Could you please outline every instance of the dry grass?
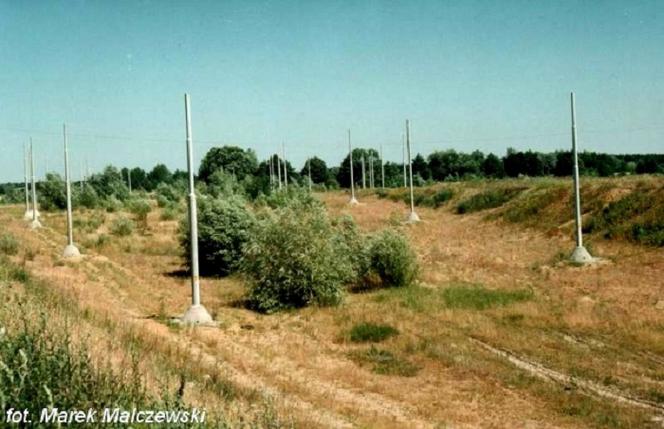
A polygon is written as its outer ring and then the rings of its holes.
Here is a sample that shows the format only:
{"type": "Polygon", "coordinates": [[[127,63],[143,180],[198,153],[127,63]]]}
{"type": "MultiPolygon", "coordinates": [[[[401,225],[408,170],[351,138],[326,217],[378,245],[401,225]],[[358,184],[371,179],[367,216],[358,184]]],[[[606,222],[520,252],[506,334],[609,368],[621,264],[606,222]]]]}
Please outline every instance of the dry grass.
{"type": "MultiPolygon", "coordinates": [[[[275,408],[294,419],[297,426],[354,427],[646,427],[653,424],[651,411],[596,397],[579,388],[546,382],[475,345],[472,337],[569,375],[597,382],[637,398],[661,403],[664,390],[664,311],[655,309],[656,301],[664,299],[664,260],[660,250],[615,241],[593,240],[594,250],[609,261],[603,265],[579,268],[562,262],[574,245],[568,233],[553,234],[546,228],[526,229],[519,225],[487,220],[484,212],[460,216],[452,212],[456,200],[482,191],[482,184],[454,184],[454,199],[439,209],[417,208],[423,223],[405,226],[406,205],[360,192],[360,206],[348,207],[345,193],[320,194],[332,214],[350,213],[363,230],[374,231],[391,225],[405,230],[416,250],[422,267],[419,286],[349,295],[339,308],[312,308],[266,316],[247,311],[241,305],[244,288],[241,278],[203,279],[203,301],[220,322],[220,329],[181,329],[169,325],[167,319],[183,312],[189,303],[189,280],[182,274],[175,236],[176,221],[162,221],[157,211],[150,213],[148,230],[127,239],[114,237],[101,247],[87,247],[88,256],[78,265],[54,265],[63,242],[61,215],[48,216],[43,222],[53,228],[34,234],[23,226],[19,210],[0,212],[0,219],[32,254],[33,260],[25,262],[27,269],[73,297],[85,315],[84,322],[104,333],[99,338],[118,339],[118,354],[127,343],[150,350],[144,369],[156,380],[160,374],[185,374],[191,382],[188,398],[238,419],[269,395],[275,408]],[[359,323],[390,325],[400,333],[383,340],[373,353],[369,345],[348,341],[348,332],[359,323]],[[377,361],[394,365],[398,369],[375,370],[377,361]],[[466,291],[471,283],[482,292],[466,291]]],[[[91,241],[105,232],[116,214],[109,214],[96,231],[81,232],[80,242],[91,241]]]]}

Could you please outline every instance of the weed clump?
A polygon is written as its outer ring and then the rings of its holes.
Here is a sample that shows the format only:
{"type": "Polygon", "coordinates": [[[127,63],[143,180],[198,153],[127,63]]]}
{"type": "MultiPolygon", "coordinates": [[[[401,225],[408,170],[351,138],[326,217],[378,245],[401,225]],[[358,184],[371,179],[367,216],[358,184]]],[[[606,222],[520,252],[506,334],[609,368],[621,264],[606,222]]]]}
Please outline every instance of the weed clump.
{"type": "Polygon", "coordinates": [[[118,236],[127,236],[133,233],[134,227],[134,222],[126,217],[120,217],[113,221],[110,229],[111,233],[118,236]]]}
{"type": "Polygon", "coordinates": [[[147,228],[148,222],[147,218],[151,210],[151,207],[149,201],[142,199],[134,199],[136,200],[131,200],[128,204],[129,211],[135,216],[136,220],[141,226],[143,229],[147,228]]]}
{"type": "Polygon", "coordinates": [[[415,376],[419,372],[420,368],[416,365],[406,360],[399,357],[387,350],[377,348],[372,345],[368,350],[352,352],[350,358],[360,364],[365,365],[370,365],[372,368],[372,372],[383,375],[387,375],[407,377],[415,376]]]}
{"type": "Polygon", "coordinates": [[[0,253],[7,255],[17,255],[19,247],[18,242],[12,234],[8,233],[3,233],[0,237],[0,253]]]}
{"type": "Polygon", "coordinates": [[[407,240],[403,235],[393,230],[386,230],[379,233],[371,239],[371,243],[369,249],[370,270],[377,275],[380,279],[382,286],[387,287],[403,287],[411,285],[415,279],[417,274],[418,268],[416,257],[407,240]]]}
{"type": "Polygon", "coordinates": [[[528,290],[494,290],[488,289],[480,285],[456,285],[443,289],[442,294],[442,298],[445,306],[449,308],[468,309],[482,310],[493,307],[509,305],[511,303],[524,301],[532,299],[532,291],[528,290]]]}
{"type": "Polygon", "coordinates": [[[390,337],[398,335],[398,330],[388,325],[365,323],[356,324],[350,331],[350,340],[353,342],[380,342],[390,337]]]}

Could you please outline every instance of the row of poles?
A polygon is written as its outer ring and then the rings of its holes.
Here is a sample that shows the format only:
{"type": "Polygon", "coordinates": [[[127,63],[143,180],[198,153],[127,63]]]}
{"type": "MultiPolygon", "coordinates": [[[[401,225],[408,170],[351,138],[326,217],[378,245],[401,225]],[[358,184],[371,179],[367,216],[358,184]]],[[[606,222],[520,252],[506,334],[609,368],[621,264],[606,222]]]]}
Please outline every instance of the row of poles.
{"type": "MultiPolygon", "coordinates": [[[[276,188],[280,189],[288,187],[288,170],[285,152],[285,144],[282,142],[282,155],[280,159],[278,152],[270,156],[268,165],[270,181],[270,185],[272,189],[276,188]],[[282,178],[282,169],[283,171],[283,181],[282,178]],[[275,170],[275,163],[276,165],[276,173],[275,170]]],[[[310,192],[312,189],[311,162],[311,158],[309,158],[306,165],[308,170],[308,188],[310,192]]]]}
{"type": "MultiPolygon", "coordinates": [[[[190,239],[191,279],[191,305],[182,317],[183,322],[187,324],[208,324],[214,321],[201,302],[198,242],[197,207],[195,189],[193,159],[193,142],[191,120],[190,97],[185,93],[185,125],[188,178],[188,214],[190,239]]],[[[579,180],[575,102],[575,95],[571,92],[571,122],[575,208],[576,246],[570,260],[577,263],[587,263],[594,260],[583,245],[579,180]]],[[[25,219],[31,221],[30,229],[42,228],[37,207],[37,199],[32,140],[30,143],[29,152],[24,154],[25,219]],[[30,204],[28,178],[28,158],[30,166],[30,185],[32,208],[30,204]]],[[[67,128],[63,123],[64,168],[65,172],[67,231],[67,243],[62,256],[69,259],[79,257],[80,253],[73,240],[71,192],[67,140],[67,128]]],[[[406,119],[404,138],[403,163],[404,187],[408,179],[410,195],[410,213],[406,222],[413,223],[419,222],[420,218],[415,211],[410,138],[410,122],[406,119]],[[409,161],[406,168],[405,157],[409,161]]],[[[282,162],[277,154],[275,177],[274,155],[270,157],[270,180],[273,187],[276,178],[278,188],[288,187],[288,172],[285,154],[285,146],[282,142],[283,176],[282,182],[282,162]]],[[[359,204],[355,192],[351,131],[347,130],[350,167],[351,198],[349,203],[353,206],[359,204]]],[[[380,153],[381,171],[381,184],[384,188],[384,167],[381,147],[380,153]]],[[[370,186],[373,187],[373,159],[370,159],[370,186]]],[[[311,191],[311,167],[309,158],[307,162],[309,178],[309,188],[311,191]]],[[[362,159],[363,187],[365,186],[365,167],[362,159]]],[[[131,175],[128,179],[131,188],[131,175]]]]}
{"type": "MultiPolygon", "coordinates": [[[[575,94],[571,91],[570,96],[572,149],[573,163],[573,181],[575,205],[574,209],[576,246],[570,258],[571,261],[580,264],[591,263],[594,259],[583,245],[580,190],[577,141],[575,94]]],[[[407,223],[416,223],[421,220],[415,210],[410,135],[410,127],[409,120],[405,120],[405,132],[403,136],[403,171],[404,187],[409,187],[410,211],[407,219],[407,223]]],[[[355,192],[355,187],[353,163],[353,153],[351,141],[351,133],[348,129],[348,145],[350,165],[350,175],[351,197],[349,202],[351,206],[359,204],[355,192]]],[[[363,156],[361,161],[362,175],[362,187],[365,188],[365,165],[363,156]]],[[[384,187],[384,166],[381,146],[380,160],[382,173],[382,187],[384,187]]],[[[370,159],[370,186],[373,187],[373,159],[370,159]]]]}
{"type": "MultiPolygon", "coordinates": [[[[406,222],[410,223],[416,223],[421,220],[415,210],[414,197],[414,190],[412,168],[412,161],[410,145],[410,124],[408,118],[405,122],[405,142],[403,150],[404,161],[403,163],[404,187],[409,187],[410,195],[410,212],[406,222]],[[406,153],[408,162],[408,177],[406,174],[406,153]]],[[[351,140],[351,131],[348,129],[348,143],[350,167],[350,175],[351,197],[349,202],[352,206],[359,204],[355,194],[355,189],[353,161],[353,152],[351,140]]],[[[374,188],[374,175],[373,170],[374,166],[372,153],[370,156],[370,187],[374,188]]],[[[362,188],[366,189],[365,168],[365,160],[363,155],[361,160],[362,178],[362,188]]],[[[381,185],[384,189],[384,165],[381,145],[380,150],[381,178],[381,185]]]]}
{"type": "MultiPolygon", "coordinates": [[[[37,198],[35,174],[34,161],[34,154],[32,140],[31,138],[29,149],[27,155],[24,146],[24,180],[25,202],[25,210],[24,219],[29,220],[31,229],[35,230],[41,228],[40,215],[37,206],[37,198]],[[28,170],[28,160],[29,160],[31,198],[32,208],[30,202],[27,174],[28,170]]],[[[65,171],[66,203],[67,243],[63,252],[63,258],[75,258],[80,256],[80,252],[74,243],[73,238],[73,226],[71,196],[71,189],[66,126],[67,125],[63,124],[64,167],[65,171]]]]}

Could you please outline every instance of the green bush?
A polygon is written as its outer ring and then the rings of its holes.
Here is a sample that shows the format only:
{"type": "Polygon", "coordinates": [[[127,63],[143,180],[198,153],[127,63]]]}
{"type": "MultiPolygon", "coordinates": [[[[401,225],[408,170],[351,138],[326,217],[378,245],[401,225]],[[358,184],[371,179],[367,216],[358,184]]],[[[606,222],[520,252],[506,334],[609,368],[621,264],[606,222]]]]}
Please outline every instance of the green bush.
{"type": "Polygon", "coordinates": [[[355,286],[363,286],[361,283],[367,280],[366,278],[370,270],[370,259],[368,241],[364,235],[362,234],[351,216],[345,215],[333,220],[332,224],[337,233],[332,237],[338,241],[338,244],[348,256],[351,266],[347,282],[355,286]]]}
{"type": "Polygon", "coordinates": [[[249,287],[248,300],[251,307],[263,312],[272,312],[281,309],[303,307],[311,304],[326,305],[337,305],[342,299],[344,285],[347,281],[352,270],[346,247],[331,223],[324,208],[318,206],[303,210],[296,204],[271,211],[267,211],[257,223],[247,244],[242,267],[249,279],[249,287]]]}
{"type": "Polygon", "coordinates": [[[165,207],[171,203],[177,203],[180,199],[180,195],[177,189],[173,186],[169,185],[165,183],[160,183],[157,187],[155,192],[157,201],[159,207],[165,207]]]}
{"type": "Polygon", "coordinates": [[[491,189],[474,195],[469,198],[462,201],[458,204],[456,210],[458,214],[470,213],[487,209],[499,207],[516,196],[525,189],[521,188],[504,188],[502,189],[491,189]]]}
{"type": "Polygon", "coordinates": [[[113,221],[110,229],[112,234],[119,236],[128,236],[133,232],[134,228],[134,223],[129,219],[125,217],[120,217],[113,221]]]}
{"type": "Polygon", "coordinates": [[[256,206],[266,206],[274,209],[282,207],[292,207],[296,205],[305,210],[311,207],[322,207],[323,205],[313,194],[308,192],[308,188],[300,187],[296,185],[289,185],[288,188],[279,190],[272,192],[267,195],[262,195],[257,198],[255,202],[256,206]]]}
{"type": "Polygon", "coordinates": [[[61,176],[53,173],[48,173],[45,180],[39,183],[37,186],[39,201],[39,208],[45,211],[62,210],[66,208],[66,197],[65,182],[61,176]]]}
{"type": "Polygon", "coordinates": [[[148,200],[140,199],[135,199],[128,202],[128,208],[131,213],[135,216],[136,220],[143,228],[147,228],[147,219],[148,215],[151,210],[151,206],[148,200]]]}
{"type": "Polygon", "coordinates": [[[18,242],[12,234],[8,233],[3,233],[0,237],[0,253],[7,255],[17,255],[19,246],[18,242]]]}
{"type": "Polygon", "coordinates": [[[104,200],[103,205],[107,212],[112,213],[122,210],[123,206],[122,202],[115,197],[113,196],[109,196],[111,197],[108,197],[104,200]]]}
{"type": "MultiPolygon", "coordinates": [[[[199,235],[198,244],[200,273],[206,275],[216,275],[225,276],[237,270],[243,254],[243,247],[248,240],[252,229],[255,223],[255,218],[243,199],[235,196],[222,199],[212,198],[201,198],[198,207],[198,231],[199,235]]],[[[183,218],[180,224],[180,242],[184,252],[187,266],[190,266],[189,252],[190,244],[188,218],[183,218]]]]}
{"type": "Polygon", "coordinates": [[[78,205],[90,209],[96,208],[100,204],[100,200],[96,191],[92,186],[86,183],[83,188],[78,194],[77,199],[78,205]]]}
{"type": "Polygon", "coordinates": [[[379,342],[384,340],[399,333],[398,330],[388,325],[368,323],[361,323],[354,326],[353,327],[350,332],[350,340],[353,342],[379,342]]]}
{"type": "Polygon", "coordinates": [[[160,214],[160,219],[164,221],[175,220],[178,216],[178,207],[172,204],[169,204],[163,208],[160,214]]]}
{"type": "Polygon", "coordinates": [[[369,250],[370,265],[372,272],[378,275],[384,287],[401,287],[408,286],[413,283],[417,275],[418,267],[415,254],[411,248],[406,238],[395,231],[387,229],[383,231],[372,238],[369,250]]]}
{"type": "Polygon", "coordinates": [[[454,192],[450,189],[444,188],[439,190],[433,195],[432,199],[434,208],[438,208],[446,202],[450,200],[454,196],[454,192]]]}

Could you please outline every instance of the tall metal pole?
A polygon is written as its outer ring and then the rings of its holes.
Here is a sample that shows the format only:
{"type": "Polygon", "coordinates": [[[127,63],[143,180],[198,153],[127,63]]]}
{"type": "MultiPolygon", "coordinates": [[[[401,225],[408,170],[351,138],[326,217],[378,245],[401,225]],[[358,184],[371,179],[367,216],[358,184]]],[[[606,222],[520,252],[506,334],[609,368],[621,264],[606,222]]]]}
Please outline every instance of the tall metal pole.
{"type": "Polygon", "coordinates": [[[32,215],[30,211],[28,184],[27,172],[28,168],[27,164],[28,164],[26,147],[24,142],[23,147],[23,155],[24,177],[24,183],[25,209],[24,220],[32,220],[32,215]]]}
{"type": "Polygon", "coordinates": [[[374,161],[373,154],[371,154],[369,155],[370,169],[370,188],[374,189],[374,161]]]}
{"type": "Polygon", "coordinates": [[[351,133],[349,128],[348,133],[348,139],[349,155],[350,175],[351,193],[351,197],[350,204],[352,205],[359,204],[355,196],[354,177],[354,173],[353,154],[351,142],[351,133]]]}
{"type": "Polygon", "coordinates": [[[414,206],[414,196],[413,181],[412,166],[410,145],[409,124],[409,120],[406,120],[406,142],[408,161],[409,170],[410,186],[410,199],[411,211],[409,216],[408,221],[412,223],[421,221],[419,217],[415,211],[414,206]]]}
{"type": "Polygon", "coordinates": [[[32,139],[30,139],[30,171],[31,177],[32,199],[32,221],[30,225],[31,229],[41,228],[41,224],[38,218],[37,200],[35,183],[35,172],[34,165],[33,148],[32,139]]]}
{"type": "Polygon", "coordinates": [[[63,124],[64,157],[65,178],[66,190],[66,204],[67,226],[68,243],[65,248],[63,254],[64,258],[80,257],[80,253],[78,249],[74,244],[73,239],[73,224],[72,217],[71,196],[70,173],[68,158],[68,150],[67,141],[66,124],[63,124]]]}
{"type": "Polygon", "coordinates": [[[572,142],[573,170],[573,176],[575,200],[575,216],[576,238],[576,247],[571,257],[571,261],[578,263],[587,263],[592,261],[592,257],[583,245],[582,232],[581,206],[580,195],[579,173],[577,147],[576,117],[575,110],[575,97],[574,92],[571,92],[570,100],[571,104],[571,120],[572,142]]]}
{"type": "Polygon", "coordinates": [[[274,188],[273,187],[273,168],[272,157],[270,156],[268,165],[270,181],[270,189],[274,188]]]}
{"type": "Polygon", "coordinates": [[[363,153],[361,161],[362,173],[362,189],[366,189],[365,167],[365,158],[363,153]]]}
{"type": "Polygon", "coordinates": [[[403,177],[404,187],[407,187],[407,180],[406,159],[406,149],[405,136],[406,135],[402,134],[402,155],[403,163],[402,161],[403,169],[403,177]]]}
{"type": "Polygon", "coordinates": [[[287,189],[288,186],[288,177],[287,166],[287,162],[285,154],[285,145],[282,141],[282,154],[284,166],[284,184],[287,189]]]}
{"type": "Polygon", "coordinates": [[[381,187],[384,188],[385,186],[385,175],[383,158],[383,154],[382,143],[380,146],[380,153],[381,173],[381,187]]]}
{"type": "Polygon", "coordinates": [[[277,164],[278,176],[278,188],[281,189],[282,187],[281,162],[280,158],[278,154],[278,149],[276,155],[277,159],[276,160],[277,164]]]}
{"type": "Polygon", "coordinates": [[[309,192],[313,191],[312,190],[312,186],[311,169],[310,162],[311,158],[310,157],[307,161],[308,172],[309,184],[309,192]]]}
{"type": "Polygon", "coordinates": [[[191,277],[192,299],[192,304],[183,317],[184,322],[190,324],[208,323],[213,320],[205,308],[201,305],[200,294],[199,266],[198,255],[197,207],[196,202],[193,167],[193,159],[192,136],[190,112],[190,104],[189,95],[185,93],[185,110],[186,132],[187,158],[189,189],[189,215],[190,237],[191,277]]]}

